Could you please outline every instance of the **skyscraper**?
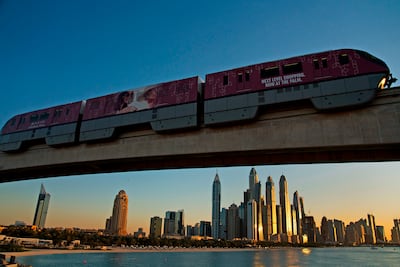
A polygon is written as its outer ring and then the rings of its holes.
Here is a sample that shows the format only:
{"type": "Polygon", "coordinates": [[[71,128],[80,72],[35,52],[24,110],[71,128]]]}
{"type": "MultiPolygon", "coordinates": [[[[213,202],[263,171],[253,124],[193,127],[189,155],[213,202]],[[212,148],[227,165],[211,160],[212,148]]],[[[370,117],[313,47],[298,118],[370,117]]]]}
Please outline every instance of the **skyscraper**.
{"type": "Polygon", "coordinates": [[[302,234],[302,218],[303,214],[301,210],[301,204],[299,195],[298,191],[295,191],[293,197],[293,205],[295,212],[295,218],[293,218],[293,222],[296,221],[296,224],[293,224],[293,232],[297,231],[296,232],[296,234],[301,236],[302,234]],[[295,229],[294,229],[295,227],[296,225],[296,229],[295,229]]]}
{"type": "Polygon", "coordinates": [[[233,240],[234,238],[238,238],[240,235],[240,222],[237,205],[233,203],[229,208],[228,211],[227,218],[228,216],[227,227],[227,239],[229,240],[233,240]]]}
{"type": "Polygon", "coordinates": [[[375,219],[374,215],[370,214],[367,215],[368,220],[368,224],[370,232],[370,240],[369,240],[372,244],[376,244],[376,230],[375,219]]]}
{"type": "Polygon", "coordinates": [[[106,223],[107,227],[106,232],[112,235],[123,236],[127,235],[127,226],[128,204],[128,197],[125,191],[121,190],[116,196],[114,202],[112,216],[108,219],[109,221],[110,222],[106,223]]]}
{"type": "Polygon", "coordinates": [[[277,225],[276,204],[276,196],[274,183],[271,176],[270,175],[267,179],[266,186],[266,201],[267,217],[266,228],[267,238],[270,239],[270,236],[278,233],[277,230],[277,225]]]}
{"type": "Polygon", "coordinates": [[[39,194],[34,217],[33,224],[34,225],[40,228],[44,228],[49,205],[50,198],[50,194],[48,194],[45,190],[43,183],[39,194]]]}
{"type": "Polygon", "coordinates": [[[174,211],[167,211],[165,215],[164,222],[164,236],[173,235],[175,234],[175,222],[176,212],[174,211]]]}
{"type": "Polygon", "coordinates": [[[165,216],[164,223],[164,236],[176,235],[183,236],[185,235],[184,216],[184,210],[181,210],[177,211],[167,211],[165,216]]]}
{"type": "Polygon", "coordinates": [[[280,203],[282,215],[282,232],[290,236],[292,235],[292,226],[291,221],[292,223],[291,216],[291,207],[288,192],[288,185],[286,179],[284,175],[280,176],[279,188],[280,203]]]}
{"type": "Polygon", "coordinates": [[[257,240],[257,229],[258,231],[257,224],[257,202],[253,199],[251,200],[249,200],[247,204],[247,239],[252,240],[257,240]]]}
{"type": "Polygon", "coordinates": [[[250,200],[253,199],[257,201],[257,198],[259,198],[259,196],[257,196],[257,189],[256,189],[258,182],[259,184],[258,175],[255,169],[256,168],[252,168],[249,175],[249,182],[250,196],[250,200]]]}
{"type": "Polygon", "coordinates": [[[248,199],[246,202],[246,197],[245,195],[246,211],[245,209],[246,217],[246,232],[248,239],[251,235],[253,240],[263,240],[264,237],[262,221],[262,208],[263,204],[261,201],[261,183],[259,182],[258,175],[255,169],[256,168],[252,168],[249,175],[249,180],[248,199]],[[253,205],[252,200],[256,201],[255,202],[255,210],[250,211],[246,210],[253,205]],[[255,223],[252,222],[253,218],[247,217],[251,214],[256,219],[255,223]],[[252,230],[252,233],[248,232],[252,230]]]}
{"type": "Polygon", "coordinates": [[[156,217],[152,217],[150,223],[150,232],[149,237],[152,238],[157,238],[161,237],[162,219],[161,217],[155,216],[156,217]]]}
{"type": "Polygon", "coordinates": [[[220,225],[220,218],[221,198],[221,185],[218,174],[216,174],[215,177],[213,184],[212,203],[212,236],[214,239],[218,239],[220,230],[219,231],[220,225]]]}

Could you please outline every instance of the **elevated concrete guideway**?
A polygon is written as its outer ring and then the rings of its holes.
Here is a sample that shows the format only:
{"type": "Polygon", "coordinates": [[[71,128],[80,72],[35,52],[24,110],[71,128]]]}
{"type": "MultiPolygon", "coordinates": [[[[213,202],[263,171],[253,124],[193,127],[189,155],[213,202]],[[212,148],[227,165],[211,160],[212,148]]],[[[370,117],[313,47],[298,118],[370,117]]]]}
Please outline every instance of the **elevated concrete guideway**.
{"type": "Polygon", "coordinates": [[[56,148],[45,145],[37,145],[22,153],[0,153],[0,182],[4,182],[36,178],[80,174],[159,169],[273,164],[320,163],[387,161],[400,161],[400,87],[379,92],[378,96],[370,105],[357,109],[345,111],[322,113],[308,107],[298,107],[267,111],[260,115],[256,121],[234,125],[209,128],[203,127],[197,130],[159,135],[151,130],[142,130],[126,133],[111,141],[76,145],[56,148]]]}

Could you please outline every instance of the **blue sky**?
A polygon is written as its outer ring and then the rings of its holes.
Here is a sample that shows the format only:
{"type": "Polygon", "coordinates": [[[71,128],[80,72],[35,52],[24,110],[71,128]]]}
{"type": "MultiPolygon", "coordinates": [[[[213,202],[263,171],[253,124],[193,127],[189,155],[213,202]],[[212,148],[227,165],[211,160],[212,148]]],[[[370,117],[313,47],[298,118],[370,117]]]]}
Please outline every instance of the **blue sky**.
{"type": "MultiPolygon", "coordinates": [[[[256,63],[338,48],[354,48],[368,51],[386,62],[395,77],[400,78],[399,34],[400,22],[398,18],[400,1],[266,1],[74,1],[0,0],[0,125],[16,114],[99,96],[131,88],[198,75],[204,79],[205,74],[256,63]]],[[[101,174],[52,178],[0,184],[0,224],[12,224],[16,220],[32,221],[41,182],[52,196],[47,223],[50,226],[104,227],[105,218],[111,215],[113,199],[121,188],[129,195],[129,233],[141,227],[147,230],[150,216],[164,216],[166,210],[186,209],[186,223],[193,224],[201,220],[211,220],[211,188],[216,168],[101,174]]],[[[277,185],[282,172],[287,178],[291,196],[296,189],[304,197],[307,211],[316,217],[318,226],[322,216],[355,221],[369,213],[375,214],[377,224],[384,224],[388,236],[393,218],[400,218],[398,206],[400,196],[393,188],[400,188],[400,164],[396,162],[355,164],[255,166],[265,189],[266,178],[271,175],[277,185]]],[[[226,208],[233,202],[239,204],[248,185],[250,167],[218,168],[222,186],[222,203],[226,208]]]]}

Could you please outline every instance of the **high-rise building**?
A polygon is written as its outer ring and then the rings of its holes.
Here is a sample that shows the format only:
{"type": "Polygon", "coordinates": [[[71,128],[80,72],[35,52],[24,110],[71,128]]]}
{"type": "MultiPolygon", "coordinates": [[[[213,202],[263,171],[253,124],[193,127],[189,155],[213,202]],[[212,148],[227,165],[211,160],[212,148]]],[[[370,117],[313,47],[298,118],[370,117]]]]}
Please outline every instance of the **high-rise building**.
{"type": "Polygon", "coordinates": [[[308,244],[309,243],[317,243],[317,230],[315,222],[313,216],[307,216],[303,217],[303,232],[307,237],[308,244]]]}
{"type": "Polygon", "coordinates": [[[219,238],[220,219],[221,199],[221,185],[218,174],[216,174],[215,177],[213,184],[212,203],[212,236],[215,240],[219,238]]]}
{"type": "Polygon", "coordinates": [[[368,219],[368,223],[370,235],[370,240],[371,244],[376,244],[376,232],[375,217],[371,214],[369,214],[367,215],[368,219]]]}
{"type": "Polygon", "coordinates": [[[252,240],[257,240],[257,215],[257,202],[253,199],[251,200],[249,200],[247,204],[247,239],[252,240]]]}
{"type": "MultiPolygon", "coordinates": [[[[302,221],[303,213],[301,210],[301,204],[299,195],[298,191],[295,191],[293,197],[293,205],[295,212],[295,218],[293,218],[293,221],[296,221],[296,231],[297,235],[301,236],[302,234],[302,221]]],[[[295,229],[293,224],[293,233],[295,229]]]]}
{"type": "Polygon", "coordinates": [[[150,232],[149,237],[152,238],[160,238],[161,236],[162,222],[162,218],[155,216],[156,217],[152,217],[150,221],[150,232]]]}
{"type": "Polygon", "coordinates": [[[165,215],[164,222],[164,230],[163,232],[164,236],[173,235],[175,234],[175,222],[176,212],[174,211],[167,211],[165,215]]]}
{"type": "Polygon", "coordinates": [[[220,224],[219,233],[219,237],[224,240],[227,240],[227,228],[228,214],[228,210],[226,208],[222,208],[220,215],[220,224]]]}
{"type": "Polygon", "coordinates": [[[394,219],[394,226],[391,230],[391,237],[392,243],[396,244],[400,244],[400,219],[394,219]]]}
{"type": "Polygon", "coordinates": [[[279,233],[277,231],[277,224],[276,203],[276,196],[274,183],[271,176],[270,175],[267,179],[266,186],[266,207],[267,217],[266,228],[267,237],[265,237],[269,240],[271,235],[279,233]]]}
{"type": "Polygon", "coordinates": [[[376,233],[377,243],[385,243],[386,241],[385,231],[384,226],[381,226],[377,225],[376,228],[376,233]]]}
{"type": "Polygon", "coordinates": [[[211,223],[208,221],[200,221],[200,236],[211,237],[211,223]]]}
{"type": "Polygon", "coordinates": [[[44,186],[42,183],[38,199],[34,216],[33,225],[34,225],[40,228],[44,228],[48,210],[50,198],[50,194],[48,194],[45,190],[44,186]]]}
{"type": "Polygon", "coordinates": [[[282,234],[283,233],[282,224],[282,207],[280,205],[276,205],[277,224],[277,232],[278,234],[282,234]]]}
{"type": "Polygon", "coordinates": [[[124,190],[120,190],[118,194],[116,196],[114,202],[113,208],[112,215],[106,222],[106,232],[112,235],[123,236],[127,235],[127,228],[128,206],[128,197],[125,191],[124,190]]]}
{"type": "Polygon", "coordinates": [[[256,168],[252,168],[249,175],[249,183],[250,195],[250,199],[255,199],[257,201],[258,196],[256,196],[257,193],[256,186],[259,182],[258,175],[255,169],[256,168]]]}
{"type": "Polygon", "coordinates": [[[184,210],[181,210],[177,211],[167,211],[165,216],[164,223],[164,236],[177,235],[181,236],[185,236],[184,215],[184,210]]]}
{"type": "Polygon", "coordinates": [[[227,238],[228,240],[232,240],[236,238],[240,237],[240,222],[237,205],[233,203],[229,208],[228,211],[228,216],[227,228],[228,226],[227,233],[227,238]]]}
{"type": "Polygon", "coordinates": [[[284,175],[280,176],[279,189],[280,203],[282,214],[282,232],[288,236],[292,236],[292,225],[291,214],[292,216],[291,208],[288,191],[288,185],[286,179],[284,175]]]}
{"type": "Polygon", "coordinates": [[[261,183],[259,182],[258,175],[255,169],[256,168],[252,168],[249,175],[249,188],[245,196],[245,200],[246,206],[245,210],[246,216],[245,220],[246,232],[246,237],[252,236],[254,240],[263,240],[264,236],[262,220],[262,209],[263,203],[261,200],[262,197],[261,192],[261,183]],[[256,203],[255,204],[255,211],[254,215],[255,220],[255,224],[249,225],[249,224],[253,218],[248,218],[247,216],[251,213],[246,209],[249,208],[249,204],[253,199],[256,203]],[[252,229],[256,231],[256,234],[253,236],[255,234],[247,232],[252,229]]]}
{"type": "Polygon", "coordinates": [[[345,240],[345,226],[344,222],[340,220],[334,219],[333,221],[335,229],[336,229],[336,235],[338,244],[339,243],[344,244],[345,240]]]}

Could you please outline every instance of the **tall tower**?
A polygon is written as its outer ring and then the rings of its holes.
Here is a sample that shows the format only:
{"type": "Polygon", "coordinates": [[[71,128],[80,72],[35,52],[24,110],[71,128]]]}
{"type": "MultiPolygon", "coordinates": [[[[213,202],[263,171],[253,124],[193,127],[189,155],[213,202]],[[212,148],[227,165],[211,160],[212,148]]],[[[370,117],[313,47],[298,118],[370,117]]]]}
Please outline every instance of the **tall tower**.
{"type": "Polygon", "coordinates": [[[270,216],[267,216],[267,220],[266,224],[267,228],[267,233],[269,239],[271,235],[279,233],[277,231],[277,225],[276,204],[276,196],[274,183],[271,176],[270,175],[267,179],[266,186],[266,204],[267,214],[270,216]]]}
{"type": "Polygon", "coordinates": [[[370,228],[371,233],[370,234],[370,240],[372,244],[376,244],[376,230],[375,219],[374,215],[370,214],[367,215],[368,219],[368,225],[370,228]]]}
{"type": "Polygon", "coordinates": [[[288,185],[286,179],[284,175],[283,174],[280,178],[280,182],[279,183],[280,187],[279,191],[280,199],[280,203],[282,214],[282,232],[290,236],[292,235],[291,212],[291,207],[288,192],[288,185]]]}
{"type": "Polygon", "coordinates": [[[121,190],[116,196],[114,202],[113,210],[111,219],[110,228],[110,233],[113,235],[123,236],[127,235],[127,226],[128,204],[128,197],[125,191],[121,190]]]}
{"type": "Polygon", "coordinates": [[[302,235],[302,215],[300,199],[298,191],[295,191],[293,197],[293,207],[294,205],[295,218],[293,218],[293,222],[296,221],[296,225],[294,225],[293,223],[293,228],[296,226],[296,229],[293,229],[293,232],[296,230],[297,235],[302,235]]]}
{"type": "Polygon", "coordinates": [[[257,191],[256,187],[259,181],[258,179],[258,175],[255,169],[256,168],[252,168],[249,175],[249,182],[250,196],[250,200],[253,199],[254,199],[257,201],[258,196],[257,195],[257,191]]]}
{"type": "Polygon", "coordinates": [[[262,217],[262,207],[263,203],[261,201],[261,183],[259,182],[258,175],[255,169],[256,168],[252,168],[249,175],[249,179],[248,200],[245,199],[246,208],[245,209],[246,216],[246,231],[247,237],[252,236],[254,240],[263,240],[264,236],[263,232],[262,217]],[[255,202],[256,210],[251,212],[255,213],[253,215],[256,220],[255,224],[251,223],[252,218],[247,218],[251,213],[247,209],[253,205],[252,200],[256,201],[255,202]],[[253,232],[257,233],[254,236],[253,232]]]}
{"type": "Polygon", "coordinates": [[[212,203],[212,236],[214,239],[218,239],[220,230],[219,231],[220,225],[220,218],[221,198],[221,185],[218,174],[216,174],[215,177],[213,184],[212,203]]]}
{"type": "Polygon", "coordinates": [[[46,217],[47,215],[50,198],[50,194],[46,192],[43,184],[41,184],[41,189],[39,194],[34,217],[33,224],[34,225],[40,228],[44,228],[45,226],[46,217]]]}

